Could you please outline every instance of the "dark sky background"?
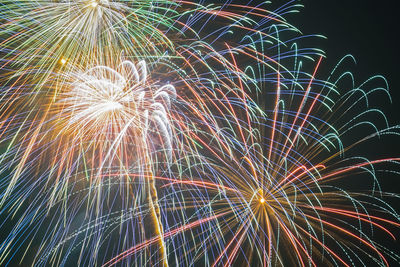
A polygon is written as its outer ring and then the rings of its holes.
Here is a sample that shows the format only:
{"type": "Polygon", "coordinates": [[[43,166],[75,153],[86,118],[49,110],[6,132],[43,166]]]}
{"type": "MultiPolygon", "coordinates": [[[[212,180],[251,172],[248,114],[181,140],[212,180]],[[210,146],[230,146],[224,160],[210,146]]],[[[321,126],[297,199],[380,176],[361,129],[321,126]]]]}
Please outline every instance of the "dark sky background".
{"type": "MultiPolygon", "coordinates": [[[[399,43],[400,39],[398,1],[392,0],[383,0],[379,1],[371,0],[303,0],[298,2],[304,5],[300,12],[286,17],[290,23],[295,26],[305,34],[323,34],[328,39],[313,39],[311,44],[326,51],[327,58],[323,60],[323,66],[332,68],[345,54],[352,54],[357,59],[357,65],[351,69],[358,83],[374,75],[379,74],[385,76],[389,83],[391,94],[393,98],[393,105],[384,106],[385,111],[387,111],[389,119],[392,123],[400,123],[400,87],[399,70],[400,48],[399,43]]],[[[272,0],[273,6],[278,6],[288,2],[287,0],[272,0]]],[[[252,1],[256,3],[262,1],[252,1]]]]}
{"type": "MultiPolygon", "coordinates": [[[[323,67],[330,69],[346,54],[352,54],[358,63],[350,68],[355,77],[356,85],[358,85],[370,77],[378,74],[382,75],[387,79],[393,103],[388,102],[386,97],[374,99],[375,105],[384,111],[391,125],[400,124],[400,84],[398,63],[400,59],[399,44],[399,22],[398,1],[388,0],[375,1],[371,0],[337,0],[333,1],[323,0],[305,0],[300,1],[304,6],[299,14],[291,15],[289,20],[305,34],[322,34],[328,38],[313,40],[313,44],[325,51],[327,58],[323,60],[323,67]]],[[[360,152],[370,158],[375,158],[379,155],[389,157],[400,157],[400,142],[399,138],[389,138],[360,152]]],[[[382,181],[385,190],[400,193],[400,180],[397,176],[382,181]]],[[[397,210],[400,210],[400,204],[395,203],[397,210]]],[[[280,0],[272,2],[277,3],[286,1],[280,0]]]]}
{"type": "Polygon", "coordinates": [[[400,83],[398,75],[398,63],[400,58],[399,45],[399,22],[398,1],[388,0],[375,1],[373,0],[341,0],[330,1],[312,0],[301,1],[305,6],[294,22],[305,34],[310,34],[315,33],[324,35],[329,39],[321,41],[320,45],[327,53],[327,58],[324,62],[333,66],[339,59],[346,54],[352,54],[357,59],[357,64],[353,71],[358,81],[362,81],[375,74],[381,74],[385,76],[389,83],[390,89],[394,102],[391,107],[386,106],[385,108],[388,112],[393,123],[400,123],[400,83]]]}

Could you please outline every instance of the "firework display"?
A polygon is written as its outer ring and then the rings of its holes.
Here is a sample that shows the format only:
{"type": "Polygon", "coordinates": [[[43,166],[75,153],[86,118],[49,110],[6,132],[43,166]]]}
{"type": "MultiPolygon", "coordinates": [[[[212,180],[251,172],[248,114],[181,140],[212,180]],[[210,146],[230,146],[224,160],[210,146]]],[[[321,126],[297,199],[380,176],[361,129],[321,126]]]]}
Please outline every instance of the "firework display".
{"type": "Polygon", "coordinates": [[[388,239],[396,240],[395,229],[400,228],[400,216],[392,205],[399,195],[382,190],[380,180],[398,174],[400,159],[397,155],[368,157],[357,151],[387,137],[397,138],[400,126],[390,125],[383,111],[372,104],[376,96],[390,98],[386,79],[377,75],[356,86],[349,66],[355,59],[351,56],[345,56],[325,78],[319,72],[326,57],[321,49],[302,46],[303,34],[285,20],[285,14],[297,11],[301,5],[292,0],[274,11],[269,11],[268,3],[256,4],[237,1],[129,0],[99,0],[33,1],[18,0],[0,2],[0,219],[0,266],[155,266],[389,266],[400,263],[400,255],[392,249],[388,239]]]}

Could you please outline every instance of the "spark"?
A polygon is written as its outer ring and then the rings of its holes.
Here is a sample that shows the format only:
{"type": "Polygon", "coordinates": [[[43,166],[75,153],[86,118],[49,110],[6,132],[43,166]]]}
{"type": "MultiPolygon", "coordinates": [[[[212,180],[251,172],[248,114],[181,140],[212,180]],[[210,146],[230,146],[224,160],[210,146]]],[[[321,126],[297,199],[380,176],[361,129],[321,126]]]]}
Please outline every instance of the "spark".
{"type": "Polygon", "coordinates": [[[93,0],[91,3],[91,6],[94,8],[98,6],[98,5],[97,1],[93,0]]]}

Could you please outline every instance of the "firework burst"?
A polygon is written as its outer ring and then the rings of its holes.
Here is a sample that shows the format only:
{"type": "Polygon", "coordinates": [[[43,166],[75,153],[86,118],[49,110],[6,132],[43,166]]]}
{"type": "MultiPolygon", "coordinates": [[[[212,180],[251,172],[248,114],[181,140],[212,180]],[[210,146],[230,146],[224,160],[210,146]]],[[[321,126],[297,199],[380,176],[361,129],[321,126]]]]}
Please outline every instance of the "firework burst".
{"type": "Polygon", "coordinates": [[[398,213],[384,200],[398,195],[383,193],[378,182],[379,166],[383,165],[396,174],[399,158],[376,158],[369,160],[354,153],[354,149],[385,135],[398,136],[398,127],[389,125],[382,111],[367,106],[376,93],[388,94],[386,80],[376,76],[356,88],[348,71],[341,71],[341,61],[327,79],[317,79],[323,56],[322,50],[301,47],[299,31],[284,20],[283,15],[295,11],[299,5],[292,1],[273,12],[267,11],[264,5],[242,5],[227,1],[217,5],[188,1],[158,0],[154,1],[71,0],[67,1],[1,1],[0,6],[0,47],[1,65],[0,140],[0,213],[5,222],[0,227],[5,236],[0,245],[0,264],[29,263],[40,266],[105,266],[119,264],[130,266],[203,265],[207,266],[338,265],[354,266],[371,263],[382,266],[400,262],[399,256],[382,246],[372,233],[380,231],[395,239],[390,227],[400,227],[398,213]],[[349,178],[366,183],[369,178],[371,186],[356,190],[347,185],[349,178]],[[373,86],[383,80],[382,88],[373,86]]]}
{"type": "Polygon", "coordinates": [[[160,47],[173,45],[161,29],[173,29],[172,25],[179,15],[175,9],[180,5],[172,1],[113,1],[103,0],[99,1],[91,0],[84,1],[78,0],[69,1],[2,1],[0,8],[0,12],[3,24],[1,30],[3,54],[14,57],[14,61],[26,67],[33,61],[41,66],[50,70],[58,64],[64,64],[68,62],[89,62],[94,59],[100,54],[106,54],[113,55],[115,51],[125,51],[141,57],[150,53],[155,57],[159,56],[160,47]]]}
{"type": "MultiPolygon", "coordinates": [[[[219,139],[214,133],[201,156],[202,166],[192,166],[179,183],[173,180],[161,187],[166,189],[160,205],[174,220],[166,218],[164,238],[170,247],[170,262],[177,265],[201,264],[204,260],[212,266],[268,266],[307,265],[352,266],[372,264],[384,266],[399,262],[400,258],[375,240],[373,232],[381,232],[394,240],[393,227],[399,227],[399,215],[385,200],[398,196],[381,191],[378,180],[380,165],[399,166],[400,158],[377,158],[370,160],[354,153],[354,149],[385,135],[398,135],[398,126],[389,127],[383,113],[378,109],[369,109],[368,104],[377,93],[388,95],[385,80],[377,76],[356,87],[352,84],[350,72],[340,72],[340,63],[327,80],[318,80],[316,76],[322,57],[316,63],[312,74],[303,73],[295,66],[295,71],[290,73],[277,73],[276,88],[268,93],[275,101],[266,106],[264,111],[245,94],[238,94],[218,103],[220,114],[215,111],[214,116],[224,116],[224,127],[220,124],[219,139]],[[360,181],[364,184],[356,191],[349,185],[360,181]],[[342,93],[340,88],[350,85],[355,88],[342,93]],[[352,137],[359,127],[365,134],[352,137]],[[383,87],[372,87],[377,81],[382,81],[383,87]]],[[[105,264],[113,265],[133,256],[157,243],[158,237],[134,246],[105,264]]]]}

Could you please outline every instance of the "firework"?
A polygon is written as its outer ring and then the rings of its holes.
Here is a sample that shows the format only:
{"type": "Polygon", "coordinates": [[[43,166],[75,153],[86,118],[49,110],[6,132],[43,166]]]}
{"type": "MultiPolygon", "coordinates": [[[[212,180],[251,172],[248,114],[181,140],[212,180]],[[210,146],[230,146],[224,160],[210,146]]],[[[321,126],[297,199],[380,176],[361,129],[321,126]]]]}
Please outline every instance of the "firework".
{"type": "Polygon", "coordinates": [[[69,62],[89,62],[99,55],[107,53],[111,55],[115,52],[125,51],[141,57],[150,53],[155,57],[160,55],[160,50],[163,46],[172,47],[172,42],[164,35],[163,30],[172,29],[176,18],[180,16],[175,9],[180,5],[170,0],[154,1],[113,1],[103,0],[99,1],[91,0],[84,1],[78,0],[69,1],[2,1],[0,9],[3,24],[1,30],[3,54],[14,55],[14,62],[27,66],[33,61],[42,67],[50,70],[58,64],[65,64],[69,62]]]}
{"type": "Polygon", "coordinates": [[[376,158],[369,160],[353,153],[354,149],[383,135],[398,135],[398,127],[390,127],[380,110],[363,106],[379,91],[387,93],[386,84],[381,88],[369,87],[368,82],[345,92],[345,78],[351,75],[336,68],[328,79],[317,79],[323,56],[321,49],[299,47],[300,33],[281,16],[300,6],[291,2],[274,12],[266,11],[264,5],[248,6],[228,2],[214,5],[205,2],[161,0],[151,1],[66,1],[3,1],[0,5],[0,38],[1,70],[6,74],[1,78],[0,127],[1,147],[0,214],[6,218],[0,227],[5,236],[0,245],[0,264],[29,263],[40,266],[92,266],[120,264],[130,266],[252,265],[350,265],[367,264],[366,254],[374,264],[383,265],[400,261],[399,256],[385,248],[373,237],[373,231],[382,231],[393,237],[390,226],[400,226],[398,213],[384,201],[386,197],[398,197],[380,190],[376,168],[383,163],[392,171],[398,164],[399,158],[376,158]],[[371,177],[372,191],[356,191],[340,183],[351,178],[364,181],[371,177]],[[362,135],[355,130],[369,125],[374,130],[362,135]],[[384,120],[372,120],[377,115],[384,120]]]}
{"type": "MultiPolygon", "coordinates": [[[[239,94],[219,103],[220,111],[225,109],[225,127],[218,133],[226,138],[213,138],[210,143],[204,144],[207,155],[198,160],[204,163],[199,167],[193,166],[181,182],[171,181],[163,186],[166,192],[160,200],[162,209],[170,211],[177,220],[165,220],[165,241],[170,247],[170,262],[177,265],[191,265],[205,261],[210,265],[243,266],[297,265],[302,266],[323,264],[353,266],[371,264],[382,266],[400,262],[399,256],[381,245],[373,236],[373,232],[382,232],[395,241],[391,228],[400,226],[399,215],[385,200],[398,196],[381,191],[378,180],[380,164],[399,165],[400,158],[377,158],[370,160],[357,155],[353,149],[384,135],[398,135],[398,126],[389,127],[381,110],[368,108],[365,101],[369,102],[375,94],[382,92],[389,95],[384,87],[375,88],[370,85],[379,80],[386,86],[386,81],[378,76],[351,90],[342,93],[340,88],[348,86],[348,79],[339,71],[340,63],[327,80],[318,80],[316,76],[322,57],[315,64],[312,74],[303,73],[295,66],[295,73],[277,73],[276,88],[269,93],[275,100],[264,111],[246,95],[239,94]],[[355,140],[348,137],[360,127],[365,132],[355,140]],[[356,192],[349,184],[363,181],[356,192]],[[372,113],[384,118],[373,121],[372,113]],[[373,126],[366,132],[365,125],[373,126]]],[[[107,262],[105,266],[116,264],[154,245],[160,239],[154,238],[133,247],[107,262]]]]}

